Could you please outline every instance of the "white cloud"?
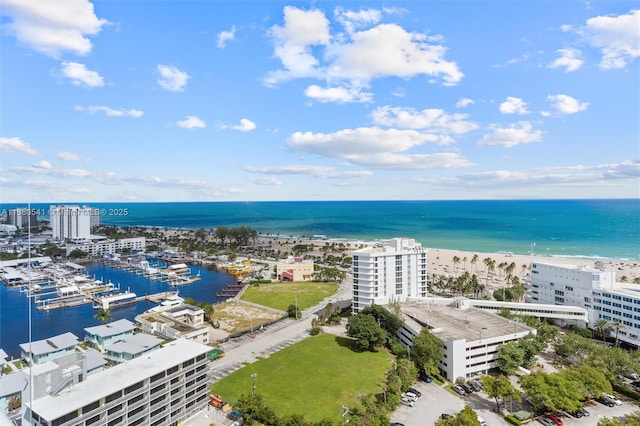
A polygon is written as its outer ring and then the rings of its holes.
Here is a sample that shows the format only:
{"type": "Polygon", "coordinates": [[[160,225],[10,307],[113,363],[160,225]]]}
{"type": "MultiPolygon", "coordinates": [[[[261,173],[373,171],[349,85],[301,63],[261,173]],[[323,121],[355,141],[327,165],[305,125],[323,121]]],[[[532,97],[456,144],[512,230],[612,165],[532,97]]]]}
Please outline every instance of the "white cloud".
{"type": "Polygon", "coordinates": [[[345,129],[332,133],[297,132],[288,137],[287,145],[293,150],[313,153],[325,156],[347,158],[352,155],[360,155],[404,151],[428,142],[434,142],[438,140],[436,136],[422,133],[414,130],[383,129],[376,127],[364,127],[353,129],[345,129]]]}
{"type": "Polygon", "coordinates": [[[334,15],[337,21],[340,22],[348,33],[353,33],[355,29],[365,27],[369,25],[378,23],[381,19],[381,11],[374,9],[362,9],[358,11],[347,10],[339,6],[334,11],[334,15]]]}
{"type": "Polygon", "coordinates": [[[310,85],[305,91],[305,95],[308,97],[323,103],[330,102],[342,103],[361,102],[371,102],[373,99],[373,93],[367,92],[362,92],[362,87],[331,87],[323,88],[317,85],[310,85]]]}
{"type": "Polygon", "coordinates": [[[258,185],[271,186],[276,186],[281,185],[284,183],[282,181],[274,177],[262,177],[258,178],[251,178],[250,181],[258,185]]]}
{"type": "Polygon", "coordinates": [[[186,72],[182,71],[175,67],[160,64],[156,67],[159,74],[157,82],[160,86],[166,90],[174,92],[179,92],[183,91],[190,77],[186,72]]]}
{"type": "Polygon", "coordinates": [[[572,72],[580,69],[583,64],[582,53],[580,50],[572,48],[567,48],[565,49],[559,49],[555,52],[560,56],[547,67],[551,68],[564,68],[565,72],[572,72]]]}
{"type": "Polygon", "coordinates": [[[184,119],[186,120],[178,121],[176,124],[181,128],[188,129],[201,128],[205,128],[206,124],[201,119],[196,116],[193,116],[189,115],[184,119]]]}
{"type": "Polygon", "coordinates": [[[560,113],[563,114],[573,114],[587,109],[589,103],[585,102],[581,102],[574,98],[570,96],[562,94],[555,95],[549,95],[547,98],[548,101],[552,103],[552,107],[560,113]]]}
{"type": "Polygon", "coordinates": [[[66,78],[70,79],[74,85],[88,87],[86,88],[100,87],[104,86],[104,80],[102,76],[100,76],[98,72],[94,71],[88,70],[84,64],[73,62],[63,62],[62,64],[61,75],[66,78]]]}
{"type": "MultiPolygon", "coordinates": [[[[444,178],[434,182],[443,186],[458,187],[462,189],[474,188],[537,187],[551,185],[558,187],[563,186],[569,187],[596,184],[602,185],[612,181],[634,179],[640,174],[640,160],[609,164],[600,164],[589,166],[578,165],[574,166],[545,167],[514,171],[510,170],[498,170],[466,174],[451,178],[444,178]]],[[[431,179],[429,183],[434,183],[431,179]]]]}
{"type": "Polygon", "coordinates": [[[460,98],[456,104],[456,107],[459,108],[464,108],[475,103],[472,99],[468,98],[460,98]]]}
{"type": "Polygon", "coordinates": [[[49,162],[45,160],[41,160],[41,161],[34,163],[33,166],[35,168],[49,170],[53,168],[52,164],[49,162]]]}
{"type": "Polygon", "coordinates": [[[95,16],[93,4],[87,0],[2,0],[2,14],[11,17],[12,22],[3,24],[6,30],[15,36],[18,41],[41,53],[57,58],[65,51],[84,56],[92,50],[92,44],[88,36],[93,36],[99,33],[101,28],[109,22],[95,16]]]}
{"type": "Polygon", "coordinates": [[[560,26],[560,30],[563,32],[568,32],[572,30],[573,28],[572,26],[568,24],[565,24],[560,26]]]}
{"type": "Polygon", "coordinates": [[[616,69],[625,68],[631,61],[640,56],[640,9],[632,10],[627,14],[612,16],[598,16],[587,20],[583,32],[590,45],[601,50],[602,56],[600,63],[600,67],[604,69],[616,69]]]}
{"type": "Polygon", "coordinates": [[[265,84],[272,86],[284,81],[299,78],[316,78],[331,82],[346,81],[353,85],[366,86],[371,79],[393,76],[403,78],[409,78],[420,75],[443,78],[445,86],[457,84],[463,76],[456,63],[445,60],[446,48],[436,43],[442,39],[423,33],[410,33],[396,24],[380,24],[372,28],[360,30],[358,28],[375,23],[377,19],[372,11],[349,12],[339,9],[337,17],[352,30],[346,34],[337,34],[332,37],[329,30],[329,22],[322,11],[315,9],[307,11],[287,5],[284,9],[284,26],[272,26],[270,33],[274,42],[274,54],[282,63],[283,69],[270,72],[264,80],[265,84]]]}
{"type": "Polygon", "coordinates": [[[235,36],[236,27],[232,26],[231,30],[227,31],[222,31],[218,34],[217,39],[217,47],[220,48],[224,49],[226,46],[226,42],[234,40],[235,36]]]}
{"type": "Polygon", "coordinates": [[[480,146],[500,146],[508,148],[518,145],[541,141],[543,133],[541,130],[534,130],[532,124],[526,121],[522,121],[517,123],[513,124],[508,127],[499,127],[495,125],[490,126],[491,133],[486,134],[477,144],[480,146]]]}
{"type": "Polygon", "coordinates": [[[87,158],[83,158],[79,155],[71,152],[65,151],[61,151],[56,154],[56,158],[57,158],[64,161],[89,161],[91,160],[87,158]]]}
{"type": "Polygon", "coordinates": [[[517,114],[521,115],[529,113],[526,102],[519,98],[509,96],[504,102],[500,104],[499,109],[501,113],[506,114],[517,114]]]}
{"type": "Polygon", "coordinates": [[[256,127],[256,123],[248,119],[244,118],[240,120],[240,124],[236,124],[235,126],[230,126],[234,130],[238,130],[242,132],[249,132],[255,129],[256,127]]]}
{"type": "Polygon", "coordinates": [[[396,170],[414,170],[452,168],[468,167],[474,165],[457,153],[412,154],[382,153],[367,155],[353,155],[348,157],[349,161],[354,164],[381,169],[396,170]]]}
{"type": "Polygon", "coordinates": [[[91,106],[85,107],[77,105],[73,108],[77,111],[85,111],[91,114],[94,114],[98,112],[103,112],[106,116],[111,117],[128,117],[139,118],[143,116],[144,112],[140,110],[132,109],[127,110],[122,108],[116,109],[111,108],[107,106],[91,106]]]}
{"type": "Polygon", "coordinates": [[[6,138],[8,137],[0,137],[0,152],[16,152],[34,156],[38,154],[38,152],[32,148],[29,144],[16,137],[6,138]]]}
{"type": "Polygon", "coordinates": [[[307,165],[287,165],[285,166],[245,166],[243,169],[248,172],[272,175],[306,175],[323,176],[332,171],[334,169],[330,167],[307,165]]]}
{"type": "Polygon", "coordinates": [[[466,114],[449,114],[441,109],[426,109],[421,111],[417,111],[411,108],[404,108],[387,106],[383,106],[374,110],[371,115],[374,123],[377,124],[392,127],[397,127],[408,129],[423,130],[440,134],[463,134],[479,128],[477,124],[466,120],[469,116],[466,114]]]}

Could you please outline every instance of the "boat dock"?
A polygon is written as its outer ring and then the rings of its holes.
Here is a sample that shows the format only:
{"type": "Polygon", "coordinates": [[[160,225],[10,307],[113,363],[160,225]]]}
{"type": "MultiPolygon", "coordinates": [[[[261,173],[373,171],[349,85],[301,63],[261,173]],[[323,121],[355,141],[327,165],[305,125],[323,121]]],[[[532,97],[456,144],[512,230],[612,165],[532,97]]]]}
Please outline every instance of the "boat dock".
{"type": "MultiPolygon", "coordinates": [[[[36,309],[45,311],[69,307],[81,306],[83,305],[92,304],[94,308],[99,309],[102,305],[102,298],[95,295],[76,295],[63,296],[50,299],[36,300],[36,309]]],[[[129,292],[121,293],[114,293],[110,296],[105,296],[113,299],[119,296],[125,296],[121,299],[126,303],[114,304],[109,306],[110,308],[120,306],[124,304],[131,304],[143,301],[150,301],[154,303],[158,303],[169,298],[177,295],[177,292],[173,292],[169,291],[139,296],[129,292]],[[128,295],[132,295],[132,297],[125,297],[128,295]]]]}

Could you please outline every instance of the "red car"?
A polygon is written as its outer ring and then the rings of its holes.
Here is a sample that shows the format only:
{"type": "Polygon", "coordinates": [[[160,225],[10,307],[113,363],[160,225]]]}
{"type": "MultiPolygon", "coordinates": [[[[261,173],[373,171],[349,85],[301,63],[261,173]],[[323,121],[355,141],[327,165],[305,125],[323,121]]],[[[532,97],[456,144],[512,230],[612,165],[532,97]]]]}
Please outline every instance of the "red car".
{"type": "Polygon", "coordinates": [[[563,426],[563,421],[556,416],[554,415],[546,415],[545,417],[549,419],[554,422],[557,426],[563,426]]]}

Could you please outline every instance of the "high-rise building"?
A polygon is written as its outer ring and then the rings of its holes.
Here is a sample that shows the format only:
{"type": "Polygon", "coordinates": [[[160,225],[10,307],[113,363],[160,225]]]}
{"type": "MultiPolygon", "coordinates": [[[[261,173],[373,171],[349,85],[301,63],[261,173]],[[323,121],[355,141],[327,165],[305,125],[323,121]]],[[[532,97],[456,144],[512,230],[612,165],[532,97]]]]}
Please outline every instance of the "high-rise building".
{"type": "Polygon", "coordinates": [[[90,239],[91,217],[95,210],[85,206],[81,207],[77,205],[72,205],[58,206],[52,205],[49,212],[50,220],[50,225],[52,229],[54,239],[90,239]]]}
{"type": "Polygon", "coordinates": [[[412,239],[404,238],[393,238],[387,242],[378,244],[357,250],[352,252],[353,264],[353,294],[352,313],[356,314],[366,307],[373,304],[384,305],[395,301],[403,302],[412,297],[427,297],[427,250],[422,248],[421,244],[412,239]]]}
{"type": "Polygon", "coordinates": [[[569,265],[540,262],[531,262],[531,281],[527,300],[534,303],[577,306],[587,309],[589,319],[588,327],[594,329],[598,321],[603,319],[610,323],[610,336],[635,346],[640,346],[640,295],[632,284],[619,283],[615,281],[615,271],[605,269],[604,262],[596,262],[595,267],[588,267],[577,265],[569,265]]]}
{"type": "Polygon", "coordinates": [[[30,210],[26,208],[17,208],[15,209],[9,209],[7,212],[7,218],[6,220],[8,224],[16,226],[16,228],[38,227],[36,212],[34,208],[30,210]]]}

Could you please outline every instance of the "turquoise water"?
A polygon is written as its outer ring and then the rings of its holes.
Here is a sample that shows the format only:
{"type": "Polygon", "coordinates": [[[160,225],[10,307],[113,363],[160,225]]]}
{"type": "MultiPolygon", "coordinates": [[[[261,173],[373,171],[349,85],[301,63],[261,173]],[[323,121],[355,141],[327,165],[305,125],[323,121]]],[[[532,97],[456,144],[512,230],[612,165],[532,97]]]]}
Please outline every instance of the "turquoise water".
{"type": "MultiPolygon", "coordinates": [[[[331,238],[342,238],[366,240],[385,239],[400,236],[415,238],[426,246],[484,252],[509,251],[518,254],[527,254],[532,240],[536,242],[536,253],[561,256],[602,257],[630,259],[640,259],[640,199],[617,200],[515,200],[467,201],[373,201],[255,202],[90,203],[106,213],[101,219],[106,224],[189,228],[248,225],[262,233],[302,236],[321,234],[331,238]]],[[[32,208],[48,211],[49,204],[33,204],[32,208]]],[[[4,209],[12,206],[0,205],[4,209]]]]}
{"type": "MultiPolygon", "coordinates": [[[[415,238],[426,246],[482,252],[510,251],[524,254],[529,250],[531,241],[536,241],[535,253],[540,254],[587,257],[592,256],[640,260],[640,199],[629,200],[554,200],[532,201],[368,201],[346,202],[224,202],[196,203],[90,203],[94,207],[105,210],[102,222],[106,224],[187,228],[248,225],[265,234],[306,236],[322,234],[330,238],[370,240],[405,236],[415,238]]],[[[25,296],[17,290],[0,286],[0,347],[13,356],[19,356],[18,344],[28,341],[28,305],[25,296]]],[[[32,310],[33,339],[38,340],[71,330],[82,340],[83,328],[99,324],[90,305],[47,312],[32,310]]],[[[141,295],[169,290],[168,286],[98,265],[90,265],[89,274],[112,281],[141,295]]],[[[193,268],[202,272],[202,280],[180,289],[181,295],[214,302],[216,293],[234,279],[227,274],[193,268]]],[[[126,318],[130,320],[153,305],[147,303],[139,304],[114,310],[114,319],[126,318]]],[[[44,212],[48,211],[49,204],[32,204],[31,208],[44,212]]],[[[27,206],[0,204],[0,209],[27,206]]]]}

